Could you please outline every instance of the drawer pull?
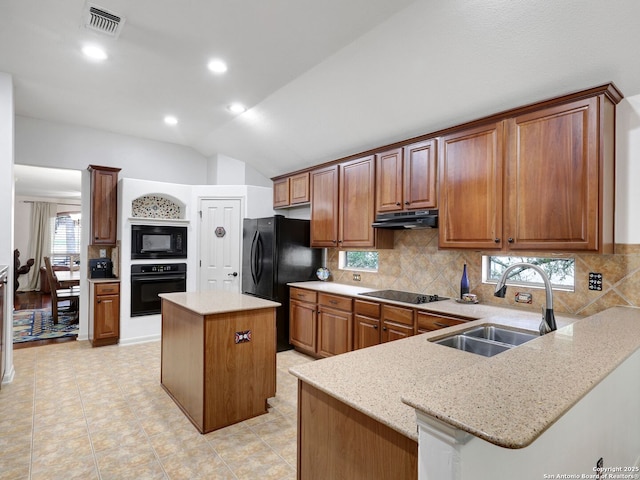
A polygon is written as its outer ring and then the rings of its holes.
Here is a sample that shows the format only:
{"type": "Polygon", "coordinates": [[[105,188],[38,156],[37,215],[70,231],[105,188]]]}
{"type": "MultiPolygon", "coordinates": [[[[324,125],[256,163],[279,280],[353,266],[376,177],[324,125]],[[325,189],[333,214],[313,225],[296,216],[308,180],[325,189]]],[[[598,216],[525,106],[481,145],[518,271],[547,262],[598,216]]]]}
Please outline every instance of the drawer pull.
{"type": "Polygon", "coordinates": [[[328,302],[334,305],[338,304],[338,301],[335,300],[331,300],[328,302]]]}
{"type": "Polygon", "coordinates": [[[448,327],[449,325],[438,322],[434,322],[434,325],[440,327],[448,327]]]}

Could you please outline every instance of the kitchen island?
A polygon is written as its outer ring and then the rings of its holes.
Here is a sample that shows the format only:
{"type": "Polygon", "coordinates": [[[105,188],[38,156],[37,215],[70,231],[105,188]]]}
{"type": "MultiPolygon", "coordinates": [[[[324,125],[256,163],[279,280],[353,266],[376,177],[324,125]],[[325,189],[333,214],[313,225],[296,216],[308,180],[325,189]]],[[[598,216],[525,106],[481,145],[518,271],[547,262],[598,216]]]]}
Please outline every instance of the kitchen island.
{"type": "Polygon", "coordinates": [[[233,292],[211,291],[197,293],[183,292],[162,294],[161,381],[162,386],[201,433],[207,433],[267,412],[267,399],[275,396],[276,382],[276,342],[275,309],[279,303],[233,292]]]}
{"type": "MultiPolygon", "coordinates": [[[[626,360],[634,361],[634,354],[640,346],[640,310],[632,308],[614,308],[585,319],[557,316],[558,330],[493,357],[488,358],[436,344],[431,340],[481,324],[495,324],[537,331],[540,315],[497,306],[469,306],[478,320],[461,325],[340,355],[292,368],[290,372],[299,378],[299,411],[298,478],[419,478],[423,479],[512,478],[543,478],[543,474],[592,472],[600,456],[604,456],[606,465],[622,461],[616,451],[624,451],[627,459],[630,448],[638,448],[638,434],[625,433],[613,442],[614,430],[627,430],[620,423],[620,415],[627,415],[631,432],[638,432],[638,414],[628,419],[631,407],[624,405],[624,395],[632,399],[640,398],[640,386],[629,377],[623,397],[612,393],[607,400],[616,403],[615,411],[603,407],[595,420],[583,414],[590,409],[576,406],[592,389],[607,391],[607,380],[614,379],[613,373],[629,371],[626,360]],[[571,443],[599,441],[597,448],[589,444],[568,455],[556,454],[566,447],[545,434],[557,421],[560,434],[571,443]],[[473,472],[462,476],[459,456],[466,442],[474,447],[473,453],[465,457],[465,466],[475,465],[473,472]],[[384,464],[392,464],[399,477],[390,477],[384,464]],[[526,446],[539,448],[546,453],[542,459],[526,446]],[[485,463],[492,469],[486,478],[480,474],[485,463]],[[536,465],[529,472],[518,469],[519,465],[536,465]],[[570,459],[572,467],[580,471],[561,470],[570,459]],[[487,455],[496,455],[496,462],[483,462],[487,455]],[[501,472],[506,465],[515,469],[505,476],[501,472]],[[566,426],[558,420],[564,416],[570,421],[566,426]]],[[[467,307],[446,300],[428,308],[453,313],[467,307]]],[[[340,291],[340,285],[323,287],[340,291]]]]}

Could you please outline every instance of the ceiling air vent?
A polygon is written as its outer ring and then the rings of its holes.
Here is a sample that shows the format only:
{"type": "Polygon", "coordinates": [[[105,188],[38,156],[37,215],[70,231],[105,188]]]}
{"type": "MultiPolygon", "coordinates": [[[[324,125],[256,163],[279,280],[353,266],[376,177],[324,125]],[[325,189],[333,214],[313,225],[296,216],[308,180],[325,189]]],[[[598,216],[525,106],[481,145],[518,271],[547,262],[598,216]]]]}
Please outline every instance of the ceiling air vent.
{"type": "Polygon", "coordinates": [[[101,33],[117,38],[121,31],[125,21],[123,17],[91,4],[87,4],[86,7],[85,21],[84,26],[89,29],[101,33]]]}

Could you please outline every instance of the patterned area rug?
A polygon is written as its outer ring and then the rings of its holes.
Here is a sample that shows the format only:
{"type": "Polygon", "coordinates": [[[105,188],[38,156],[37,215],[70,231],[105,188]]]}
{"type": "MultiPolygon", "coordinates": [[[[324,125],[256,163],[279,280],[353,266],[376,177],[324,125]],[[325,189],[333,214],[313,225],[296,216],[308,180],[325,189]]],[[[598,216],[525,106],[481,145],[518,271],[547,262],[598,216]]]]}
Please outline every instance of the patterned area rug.
{"type": "Polygon", "coordinates": [[[13,344],[41,340],[45,340],[63,337],[78,337],[79,328],[76,315],[59,315],[59,323],[54,325],[50,309],[33,309],[31,310],[20,310],[14,311],[13,320],[13,344]]]}

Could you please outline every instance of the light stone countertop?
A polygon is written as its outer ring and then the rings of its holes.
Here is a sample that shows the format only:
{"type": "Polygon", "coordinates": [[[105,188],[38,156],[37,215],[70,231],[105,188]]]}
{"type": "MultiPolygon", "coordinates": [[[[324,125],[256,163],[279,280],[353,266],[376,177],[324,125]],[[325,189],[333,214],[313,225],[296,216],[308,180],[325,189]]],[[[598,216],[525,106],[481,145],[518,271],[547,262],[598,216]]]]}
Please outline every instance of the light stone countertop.
{"type": "MultiPolygon", "coordinates": [[[[416,441],[417,435],[416,409],[460,429],[506,448],[522,448],[530,443],[640,346],[640,309],[619,307],[576,321],[576,317],[557,315],[558,330],[513,349],[490,358],[435,344],[428,340],[487,323],[503,325],[537,331],[541,314],[522,310],[484,305],[463,305],[451,300],[429,303],[428,310],[467,316],[479,319],[464,324],[320,360],[291,368],[290,372],[304,381],[416,441]]],[[[356,297],[360,292],[375,290],[326,282],[302,282],[289,285],[356,297]]]]}
{"type": "Polygon", "coordinates": [[[281,305],[280,303],[234,292],[216,291],[210,291],[208,292],[179,292],[158,294],[163,299],[169,301],[201,315],[208,315],[233,312],[277,307],[281,305]]]}
{"type": "Polygon", "coordinates": [[[457,371],[429,384],[408,384],[403,387],[402,399],[409,405],[426,414],[494,444],[508,448],[522,448],[528,446],[625,360],[640,348],[640,309],[636,307],[613,307],[505,352],[457,371]]]}
{"type": "Polygon", "coordinates": [[[118,277],[113,277],[109,278],[87,278],[87,279],[90,284],[107,283],[120,283],[121,279],[118,277]]]}

